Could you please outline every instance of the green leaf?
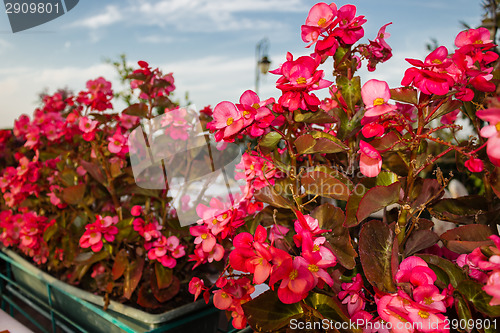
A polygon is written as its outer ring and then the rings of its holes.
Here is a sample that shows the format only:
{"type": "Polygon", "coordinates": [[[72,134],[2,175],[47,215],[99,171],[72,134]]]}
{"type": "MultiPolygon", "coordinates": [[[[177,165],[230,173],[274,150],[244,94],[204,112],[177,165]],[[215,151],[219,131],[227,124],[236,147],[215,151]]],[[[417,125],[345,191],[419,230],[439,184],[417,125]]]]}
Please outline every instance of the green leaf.
{"type": "Polygon", "coordinates": [[[305,111],[296,110],[295,112],[294,110],[294,121],[297,122],[313,123],[318,124],[328,123],[332,123],[337,122],[335,121],[337,120],[327,113],[323,111],[319,110],[315,112],[305,111]]]}
{"type": "Polygon", "coordinates": [[[354,250],[349,232],[349,230],[343,226],[344,219],[344,212],[338,207],[336,207],[329,203],[325,203],[315,208],[310,214],[312,217],[317,219],[321,229],[332,230],[332,231],[326,234],[326,237],[331,250],[332,250],[338,261],[342,266],[348,269],[354,269],[356,264],[355,259],[358,255],[356,251],[354,250]]]}
{"type": "Polygon", "coordinates": [[[337,76],[337,86],[341,89],[342,95],[350,110],[355,111],[355,106],[361,98],[361,91],[360,76],[353,77],[350,81],[346,76],[337,76]]]}
{"type": "Polygon", "coordinates": [[[123,110],[123,113],[133,116],[146,117],[148,113],[148,107],[146,104],[142,103],[135,103],[123,110]]]}
{"type": "Polygon", "coordinates": [[[418,230],[413,232],[412,232],[405,244],[404,256],[407,257],[424,249],[431,247],[439,241],[439,236],[434,232],[430,230],[418,230]]]}
{"type": "Polygon", "coordinates": [[[99,183],[104,184],[106,180],[104,173],[101,167],[96,163],[86,161],[80,158],[79,162],[86,171],[95,179],[99,182],[99,183]]]}
{"type": "MultiPolygon", "coordinates": [[[[464,297],[460,293],[455,291],[454,294],[454,301],[455,309],[457,310],[458,318],[460,321],[467,322],[471,319],[473,319],[469,306],[464,297]]],[[[471,327],[465,330],[469,333],[471,332],[473,327],[471,327]]]]}
{"type": "Polygon", "coordinates": [[[77,185],[64,188],[63,187],[62,194],[62,199],[67,203],[71,205],[75,205],[81,202],[83,198],[86,188],[86,184],[79,184],[77,185]]]}
{"type": "Polygon", "coordinates": [[[126,299],[130,299],[134,291],[137,287],[142,276],[144,264],[144,257],[136,257],[135,260],[131,261],[129,265],[126,268],[125,273],[125,277],[123,289],[123,295],[126,299]]]}
{"type": "Polygon", "coordinates": [[[294,205],[287,199],[282,196],[277,192],[273,186],[267,186],[263,188],[255,191],[254,196],[258,201],[261,201],[275,207],[286,208],[292,208],[294,205]]]}
{"type": "Polygon", "coordinates": [[[460,267],[446,259],[439,257],[435,255],[423,254],[416,255],[421,258],[429,264],[434,265],[446,273],[450,282],[455,289],[458,285],[462,280],[468,279],[464,272],[460,267]]]}
{"type": "Polygon", "coordinates": [[[375,183],[376,186],[387,186],[396,183],[398,180],[398,175],[392,172],[388,171],[382,171],[377,175],[375,183]]]}
{"type": "MultiPolygon", "coordinates": [[[[334,322],[338,322],[342,323],[345,322],[349,324],[350,320],[346,313],[343,311],[341,306],[335,297],[331,297],[323,294],[317,293],[312,293],[304,300],[306,304],[318,311],[318,318],[323,319],[328,319],[334,322]]],[[[343,329],[342,332],[362,332],[362,329],[343,329]]]]}
{"type": "Polygon", "coordinates": [[[242,304],[243,311],[251,327],[258,332],[267,331],[275,331],[289,324],[291,319],[301,317],[303,314],[303,310],[299,303],[285,304],[280,301],[275,291],[269,290],[252,300],[242,304]]]}
{"type": "Polygon", "coordinates": [[[340,140],[334,136],[326,133],[314,131],[309,134],[305,134],[296,139],[294,143],[296,147],[299,154],[327,153],[335,153],[343,151],[347,151],[349,148],[340,140]]]}
{"type": "Polygon", "coordinates": [[[382,291],[387,292],[396,292],[396,287],[394,277],[398,268],[398,241],[390,227],[386,223],[376,220],[365,223],[360,231],[359,244],[359,251],[361,263],[366,277],[370,284],[382,291]]]}
{"type": "Polygon", "coordinates": [[[391,97],[391,99],[401,102],[408,103],[415,105],[418,104],[417,91],[415,88],[407,87],[402,87],[398,88],[390,89],[391,97]]]}
{"type": "Polygon", "coordinates": [[[165,267],[161,263],[157,262],[155,264],[155,268],[156,282],[159,289],[163,289],[169,287],[173,280],[173,270],[165,267]]]}
{"type": "Polygon", "coordinates": [[[129,264],[127,251],[125,249],[121,249],[116,255],[112,269],[112,276],[113,280],[116,280],[121,277],[124,273],[126,269],[129,264]]]}
{"type": "Polygon", "coordinates": [[[500,211],[500,207],[496,206],[492,211],[488,211],[488,204],[486,200],[484,200],[484,196],[478,196],[472,195],[470,196],[465,196],[454,199],[447,198],[439,200],[436,204],[428,207],[428,209],[432,216],[441,220],[462,224],[469,224],[473,223],[484,224],[488,224],[491,219],[496,219],[500,211]]]}
{"type": "Polygon", "coordinates": [[[441,235],[441,239],[448,249],[454,252],[462,254],[468,254],[478,247],[490,245],[494,245],[493,241],[487,238],[492,235],[491,229],[487,225],[471,224],[449,230],[441,235]]]}
{"type": "Polygon", "coordinates": [[[345,201],[349,198],[349,187],[338,179],[326,173],[318,171],[313,171],[303,175],[301,178],[301,184],[304,188],[306,193],[314,195],[319,195],[345,201]]]}
{"type": "Polygon", "coordinates": [[[397,182],[387,186],[376,186],[368,190],[362,198],[359,203],[359,207],[356,214],[356,219],[360,222],[369,217],[371,214],[376,212],[391,204],[396,203],[399,201],[400,192],[401,186],[400,182],[397,182]]]}
{"type": "Polygon", "coordinates": [[[360,202],[363,198],[364,194],[369,190],[363,183],[358,183],[355,187],[351,192],[351,195],[350,195],[346,205],[346,215],[344,223],[344,227],[353,227],[358,225],[360,221],[357,220],[356,214],[358,210],[360,202]]]}
{"type": "Polygon", "coordinates": [[[500,306],[490,306],[489,303],[491,301],[492,297],[482,290],[482,285],[475,281],[469,280],[464,280],[458,285],[457,289],[464,297],[468,301],[475,307],[475,309],[487,316],[496,317],[500,317],[500,306]]]}
{"type": "Polygon", "coordinates": [[[275,149],[282,138],[282,137],[279,133],[271,131],[272,132],[267,133],[259,142],[259,146],[265,154],[266,153],[267,153],[274,150],[275,149]]]}
{"type": "Polygon", "coordinates": [[[54,223],[45,229],[43,236],[44,241],[47,242],[56,234],[59,229],[59,226],[56,221],[55,223],[54,223]]]}
{"type": "Polygon", "coordinates": [[[151,281],[151,288],[154,296],[158,301],[162,303],[166,302],[174,297],[179,293],[180,287],[180,280],[175,276],[172,277],[171,283],[167,288],[161,289],[158,286],[156,277],[152,276],[151,281]]]}
{"type": "Polygon", "coordinates": [[[450,98],[447,102],[443,103],[434,114],[430,117],[429,121],[431,121],[447,114],[458,109],[462,104],[463,102],[457,100],[453,100],[450,98]]]}

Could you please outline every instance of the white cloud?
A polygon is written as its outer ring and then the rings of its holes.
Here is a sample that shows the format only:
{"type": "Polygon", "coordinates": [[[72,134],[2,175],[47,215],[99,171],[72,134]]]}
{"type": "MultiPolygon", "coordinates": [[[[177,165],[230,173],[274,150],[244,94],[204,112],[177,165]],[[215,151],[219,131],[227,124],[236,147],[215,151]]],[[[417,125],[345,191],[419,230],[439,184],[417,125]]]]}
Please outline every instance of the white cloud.
{"type": "Polygon", "coordinates": [[[129,0],[127,5],[123,4],[119,6],[111,5],[106,6],[105,11],[73,23],[72,26],[85,27],[94,29],[122,22],[133,25],[165,27],[173,27],[178,31],[201,31],[210,32],[219,31],[252,30],[278,28],[277,22],[273,22],[263,18],[243,18],[240,14],[250,12],[255,14],[262,13],[273,13],[302,12],[307,11],[307,6],[303,4],[303,0],[259,0],[255,1],[241,0],[161,0],[157,1],[149,0],[129,0]]]}
{"type": "Polygon", "coordinates": [[[38,105],[37,96],[46,88],[50,94],[60,88],[68,88],[76,92],[85,88],[86,81],[102,76],[109,80],[113,81],[116,76],[114,69],[110,65],[102,64],[88,67],[41,68],[37,67],[30,68],[26,67],[20,67],[0,70],[0,128],[11,128],[15,120],[22,114],[26,114],[31,115],[38,105]]]}
{"type": "Polygon", "coordinates": [[[169,36],[157,35],[151,35],[147,36],[141,36],[140,41],[142,42],[156,44],[166,44],[171,43],[175,41],[180,41],[178,40],[180,39],[169,36]]]}
{"type": "Polygon", "coordinates": [[[109,5],[105,7],[105,11],[94,16],[89,17],[82,20],[77,21],[72,24],[72,26],[92,28],[90,29],[96,29],[104,26],[108,26],[121,21],[125,18],[123,17],[122,10],[118,7],[113,5],[109,5]]]}

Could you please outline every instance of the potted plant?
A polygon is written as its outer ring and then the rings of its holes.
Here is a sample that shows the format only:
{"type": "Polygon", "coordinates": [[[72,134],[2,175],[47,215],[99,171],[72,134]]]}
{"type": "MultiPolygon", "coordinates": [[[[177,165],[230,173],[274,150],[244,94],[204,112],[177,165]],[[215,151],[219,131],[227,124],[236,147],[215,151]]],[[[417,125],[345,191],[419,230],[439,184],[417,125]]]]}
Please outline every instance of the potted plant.
{"type": "MultiPolygon", "coordinates": [[[[88,291],[78,297],[96,303],[120,317],[129,316],[128,322],[142,329],[157,327],[175,315],[166,311],[185,306],[175,316],[199,310],[204,304],[190,305],[187,281],[194,275],[188,255],[194,247],[188,229],[180,227],[166,181],[156,189],[141,188],[137,185],[130,165],[128,137],[141,121],[148,123],[155,117],[163,120],[163,130],[182,144],[184,135],[193,131],[194,125],[182,118],[170,119],[170,110],[182,110],[170,97],[175,88],[173,74],[165,74],[140,60],[136,69],[122,68],[122,74],[131,89],[115,97],[110,82],[101,77],[88,81],[86,89],[76,94],[61,90],[52,95],[43,95],[43,105],[35,110],[32,118],[24,114],[15,122],[13,130],[1,132],[3,168],[1,172],[1,203],[0,240],[5,248],[10,248],[51,275],[29,268],[30,276],[13,266],[17,280],[38,296],[47,297],[47,283],[75,293],[75,288],[63,287],[58,280],[88,291]],[[128,105],[123,112],[115,112],[113,105],[121,99],[128,105]],[[33,274],[42,276],[41,282],[33,281],[33,274]]],[[[102,329],[102,322],[92,323],[74,306],[71,311],[75,321],[94,330],[102,329]]],[[[181,329],[213,330],[217,328],[218,313],[207,316],[213,327],[209,328],[199,322],[181,329]]],[[[8,250],[3,250],[18,263],[24,262],[23,258],[8,250]]],[[[55,300],[61,310],[68,306],[66,301],[55,300]]],[[[188,170],[180,176],[190,175],[188,170]]]]}
{"type": "Polygon", "coordinates": [[[279,99],[263,99],[251,91],[244,92],[238,103],[221,102],[214,109],[207,127],[219,142],[249,141],[237,177],[247,181],[239,202],[215,201],[198,206],[199,222],[189,230],[196,238],[193,259],[202,264],[211,259],[226,262],[225,271],[213,285],[197,277],[190,281],[190,291],[196,296],[213,294],[214,304],[233,318],[233,326],[242,328],[249,323],[255,331],[268,332],[290,329],[343,332],[494,332],[500,315],[499,267],[500,242],[498,227],[500,208],[500,158],[499,151],[500,115],[498,87],[498,56],[488,29],[482,28],[465,30],[456,36],[454,52],[440,45],[423,60],[407,59],[411,67],[401,73],[401,87],[390,89],[386,82],[374,79],[364,81],[356,73],[363,65],[373,72],[377,65],[390,59],[393,52],[387,43],[389,23],[383,26],[369,43],[357,43],[364,35],[365,16],[357,15],[355,6],[318,3],[312,7],[301,30],[301,38],[313,51],[311,55],[296,57],[289,53],[278,68],[270,72],[278,76],[276,86],[281,92],[279,99]],[[441,171],[452,158],[454,169],[478,180],[469,187],[470,195],[454,198],[442,198],[453,174],[441,171]],[[438,235],[433,229],[439,220],[451,222],[450,230],[438,235]],[[332,78],[319,68],[327,59],[333,59],[332,78]],[[268,285],[268,290],[256,297],[251,297],[256,285],[268,285]],[[328,90],[331,96],[321,101],[314,93],[321,89],[328,90]],[[224,247],[231,253],[226,257],[212,255],[224,247]],[[469,120],[470,126],[457,125],[458,115],[469,120]]]}

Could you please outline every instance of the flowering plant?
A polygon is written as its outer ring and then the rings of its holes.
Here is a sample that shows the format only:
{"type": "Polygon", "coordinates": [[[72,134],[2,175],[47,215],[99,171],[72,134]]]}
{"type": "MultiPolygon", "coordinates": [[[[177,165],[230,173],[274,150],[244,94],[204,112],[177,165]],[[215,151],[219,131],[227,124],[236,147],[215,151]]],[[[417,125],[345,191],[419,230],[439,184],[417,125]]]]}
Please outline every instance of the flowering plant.
{"type": "Polygon", "coordinates": [[[1,131],[2,167],[0,178],[1,197],[0,242],[7,247],[13,247],[62,280],[104,296],[107,302],[111,299],[160,311],[188,302],[187,283],[193,274],[186,254],[194,247],[188,229],[180,228],[176,213],[172,206],[167,183],[163,189],[147,189],[137,186],[130,166],[128,137],[141,119],[164,118],[165,130],[179,140],[193,129],[187,120],[168,117],[170,110],[180,110],[170,97],[175,88],[173,76],[152,68],[143,60],[135,70],[125,68],[124,76],[131,90],[123,94],[129,105],[123,112],[115,113],[112,103],[117,102],[110,83],[101,77],[87,82],[87,88],[75,95],[63,90],[43,97],[43,105],[35,110],[33,118],[23,115],[16,121],[12,131],[1,131]]]}
{"type": "Polygon", "coordinates": [[[239,178],[247,180],[240,201],[227,206],[222,198],[198,206],[199,222],[189,230],[196,237],[194,253],[189,256],[197,265],[224,260],[226,267],[213,286],[198,277],[192,279],[188,287],[195,297],[213,295],[215,307],[229,312],[235,327],[244,327],[248,322],[255,331],[276,331],[294,328],[354,332],[430,332],[468,331],[492,332],[496,323],[491,320],[500,315],[500,240],[497,229],[500,210],[500,101],[497,88],[497,56],[488,30],[484,28],[464,30],[456,36],[454,53],[443,46],[438,47],[423,60],[407,59],[411,67],[402,74],[401,87],[390,89],[386,82],[374,79],[363,82],[356,72],[366,63],[370,72],[392,57],[392,49],[387,43],[389,23],[381,27],[375,38],[367,44],[356,44],[364,35],[365,17],[356,15],[356,6],[319,3],[312,7],[301,30],[301,38],[314,53],[296,58],[289,52],[283,63],[270,73],[278,75],[276,86],[282,93],[278,100],[261,98],[253,91],[244,91],[238,103],[221,102],[214,109],[207,127],[219,142],[252,139],[239,166],[239,178]],[[468,188],[472,194],[455,198],[443,197],[452,176],[442,172],[450,168],[450,157],[453,168],[478,181],[468,188]],[[333,77],[329,80],[318,66],[333,57],[333,77]],[[321,101],[314,92],[326,88],[331,96],[321,101]],[[459,114],[472,125],[465,129],[456,123],[459,114]],[[269,289],[256,297],[252,296],[257,286],[264,284],[269,289]],[[437,227],[451,221],[446,232],[438,232],[437,227]],[[469,135],[467,139],[458,139],[463,131],[469,135]]]}

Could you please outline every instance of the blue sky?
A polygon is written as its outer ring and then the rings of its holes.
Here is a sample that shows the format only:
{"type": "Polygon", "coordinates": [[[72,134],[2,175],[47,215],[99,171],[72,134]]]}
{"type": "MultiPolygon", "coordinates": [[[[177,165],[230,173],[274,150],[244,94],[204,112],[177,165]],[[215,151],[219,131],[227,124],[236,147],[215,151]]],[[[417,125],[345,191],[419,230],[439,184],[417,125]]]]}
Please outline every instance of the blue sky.
{"type": "MultiPolygon", "coordinates": [[[[177,89],[176,97],[182,98],[187,91],[198,108],[225,100],[236,102],[245,90],[255,88],[255,46],[260,39],[267,37],[270,41],[269,55],[274,69],[283,61],[288,50],[296,56],[310,54],[300,37],[300,25],[304,23],[308,11],[317,1],[296,0],[81,0],[75,8],[61,17],[38,27],[15,34],[11,33],[6,13],[0,11],[0,128],[11,127],[15,118],[24,113],[31,114],[35,107],[38,93],[46,88],[51,92],[65,86],[76,92],[83,89],[87,80],[102,76],[117,84],[117,76],[113,68],[103,62],[105,58],[117,59],[124,52],[130,62],[144,60],[164,71],[174,73],[177,89]]],[[[451,50],[455,36],[461,29],[460,20],[476,27],[480,22],[482,11],[479,0],[354,0],[335,2],[339,6],[349,3],[357,6],[358,14],[366,17],[364,41],[374,39],[379,28],[389,22],[393,22],[387,30],[392,36],[387,40],[393,49],[394,57],[373,73],[362,72],[362,82],[374,77],[388,82],[391,87],[397,86],[408,65],[403,58],[423,58],[427,53],[425,45],[433,37],[451,50]]],[[[261,81],[260,94],[262,98],[279,97],[279,91],[275,89],[276,75],[268,74],[261,81]]],[[[325,64],[324,69],[328,79],[332,68],[325,64]]]]}

